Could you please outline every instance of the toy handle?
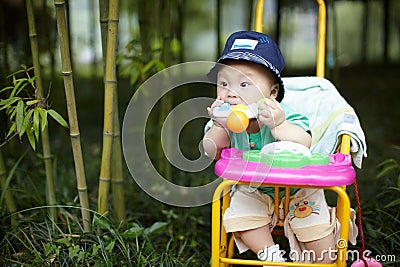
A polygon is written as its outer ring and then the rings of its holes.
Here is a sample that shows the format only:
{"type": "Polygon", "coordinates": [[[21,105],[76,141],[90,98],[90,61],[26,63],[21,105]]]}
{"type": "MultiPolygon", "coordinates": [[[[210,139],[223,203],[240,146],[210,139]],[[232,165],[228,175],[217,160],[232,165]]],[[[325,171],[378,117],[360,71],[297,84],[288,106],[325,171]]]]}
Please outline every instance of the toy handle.
{"type": "Polygon", "coordinates": [[[241,104],[239,105],[232,106],[228,103],[226,102],[220,106],[213,109],[213,116],[216,118],[227,118],[232,111],[240,111],[247,115],[249,119],[258,117],[258,108],[257,103],[253,103],[247,106],[241,104]]]}

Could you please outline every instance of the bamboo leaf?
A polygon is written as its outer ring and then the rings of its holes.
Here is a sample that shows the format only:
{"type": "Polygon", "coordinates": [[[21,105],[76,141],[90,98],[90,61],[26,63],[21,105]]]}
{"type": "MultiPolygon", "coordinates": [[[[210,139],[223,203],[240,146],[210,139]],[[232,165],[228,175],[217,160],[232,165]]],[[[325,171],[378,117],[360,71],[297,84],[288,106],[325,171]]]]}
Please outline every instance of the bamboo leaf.
{"type": "Polygon", "coordinates": [[[143,68],[142,71],[143,73],[147,73],[155,64],[155,60],[152,60],[146,64],[143,68]]]}
{"type": "Polygon", "coordinates": [[[17,78],[16,80],[15,75],[11,76],[13,77],[13,82],[14,88],[17,81],[17,78]]]}
{"type": "Polygon", "coordinates": [[[30,84],[26,78],[26,82],[23,83],[16,93],[16,95],[20,95],[19,94],[26,86],[30,84]]]}
{"type": "Polygon", "coordinates": [[[30,144],[34,151],[36,148],[35,138],[31,128],[29,126],[27,129],[26,127],[26,131],[28,139],[28,140],[30,144]]]}
{"type": "Polygon", "coordinates": [[[14,88],[10,94],[10,97],[13,97],[20,94],[20,92],[30,83],[26,82],[29,80],[25,78],[22,78],[15,81],[14,88]]]}
{"type": "Polygon", "coordinates": [[[40,124],[40,113],[39,109],[34,109],[33,122],[33,130],[35,134],[36,139],[37,141],[39,140],[40,124]]]}
{"type": "Polygon", "coordinates": [[[37,108],[38,112],[39,111],[41,119],[41,128],[42,130],[46,128],[48,120],[47,119],[47,110],[41,108],[37,108]]]}
{"type": "Polygon", "coordinates": [[[121,75],[125,76],[129,76],[132,71],[135,71],[134,65],[133,67],[131,64],[126,64],[124,65],[120,64],[119,67],[120,65],[119,71],[121,74],[121,75]]]}
{"type": "Polygon", "coordinates": [[[31,110],[25,115],[22,125],[22,133],[21,131],[20,136],[22,136],[22,134],[26,131],[27,133],[32,132],[31,127],[32,129],[31,122],[31,118],[33,114],[34,109],[33,111],[33,109],[31,110]]]}
{"type": "Polygon", "coordinates": [[[13,132],[14,134],[14,132],[16,128],[16,123],[14,123],[16,122],[12,123],[8,133],[6,137],[7,139],[13,132]]]}
{"type": "Polygon", "coordinates": [[[165,69],[166,68],[164,63],[159,60],[156,60],[155,64],[157,71],[161,71],[165,69]]]}
{"type": "Polygon", "coordinates": [[[13,86],[9,86],[2,88],[0,91],[0,93],[7,90],[14,88],[13,86]]]}
{"type": "Polygon", "coordinates": [[[27,80],[30,84],[34,84],[34,80],[35,81],[37,77],[35,76],[32,77],[27,80]]]}
{"type": "Polygon", "coordinates": [[[69,128],[68,125],[68,123],[63,119],[61,115],[54,110],[51,109],[47,111],[50,116],[54,119],[61,125],[67,128],[69,128]]]}
{"type": "Polygon", "coordinates": [[[140,72],[139,71],[135,71],[133,75],[132,75],[130,79],[130,83],[131,85],[135,84],[138,80],[140,76],[140,72]]]}
{"type": "Polygon", "coordinates": [[[121,55],[117,55],[116,60],[116,64],[118,65],[125,59],[125,55],[123,54],[119,54],[121,55]]]}
{"type": "Polygon", "coordinates": [[[13,77],[13,81],[15,77],[14,76],[20,73],[24,73],[26,71],[22,69],[20,70],[19,70],[13,73],[8,75],[7,78],[7,79],[11,77],[13,77]]]}
{"type": "Polygon", "coordinates": [[[36,100],[31,100],[26,102],[27,107],[28,106],[36,104],[40,102],[42,100],[38,100],[34,99],[36,100]]]}
{"type": "Polygon", "coordinates": [[[9,114],[9,119],[10,121],[14,121],[14,118],[16,114],[16,109],[17,111],[16,107],[11,107],[7,110],[7,114],[9,114]]]}
{"type": "Polygon", "coordinates": [[[19,133],[20,139],[23,133],[22,131],[24,116],[24,102],[21,100],[19,100],[17,104],[16,111],[16,124],[17,132],[19,133]]]}
{"type": "Polygon", "coordinates": [[[0,109],[0,110],[5,109],[9,107],[14,103],[19,100],[21,100],[21,98],[19,97],[13,97],[11,98],[10,98],[3,100],[0,101],[0,106],[3,106],[0,109]]]}
{"type": "Polygon", "coordinates": [[[182,49],[181,43],[180,42],[177,38],[173,38],[171,41],[170,46],[171,52],[175,54],[179,54],[179,53],[182,49]]]}
{"type": "Polygon", "coordinates": [[[21,86],[23,85],[23,83],[28,81],[28,79],[26,78],[20,78],[15,80],[14,88],[17,89],[21,86]]]}
{"type": "Polygon", "coordinates": [[[16,92],[18,88],[14,86],[13,85],[13,89],[10,94],[9,98],[14,97],[16,94],[16,92]]]}

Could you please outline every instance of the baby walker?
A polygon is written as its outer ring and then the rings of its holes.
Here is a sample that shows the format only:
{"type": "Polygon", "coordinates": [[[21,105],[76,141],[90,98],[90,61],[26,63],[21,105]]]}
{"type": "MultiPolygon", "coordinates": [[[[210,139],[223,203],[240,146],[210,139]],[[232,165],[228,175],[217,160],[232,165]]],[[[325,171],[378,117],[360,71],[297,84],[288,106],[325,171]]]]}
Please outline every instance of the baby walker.
{"type": "MultiPolygon", "coordinates": [[[[261,151],[242,151],[234,148],[224,149],[215,166],[215,173],[224,179],[215,191],[212,207],[212,255],[211,266],[227,266],[231,264],[264,266],[346,266],[346,258],[342,257],[333,264],[319,264],[288,262],[283,263],[263,262],[256,260],[233,259],[233,244],[232,237],[228,243],[227,235],[221,223],[221,218],[229,203],[229,188],[235,184],[243,184],[275,186],[275,196],[279,190],[278,187],[285,187],[288,194],[290,186],[321,188],[334,191],[338,194],[337,209],[337,217],[341,224],[340,238],[345,242],[344,246],[337,245],[338,255],[345,255],[347,250],[347,244],[349,228],[348,224],[349,218],[350,203],[345,188],[348,185],[354,184],[355,193],[358,206],[358,223],[361,246],[359,253],[360,257],[350,266],[355,267],[378,267],[383,266],[373,258],[364,256],[365,248],[364,236],[362,226],[361,210],[355,171],[353,167],[350,152],[351,137],[346,134],[341,137],[340,153],[330,154],[311,153],[309,149],[293,142],[285,141],[277,142],[266,145],[261,151]],[[223,194],[222,205],[220,199],[223,194]]],[[[237,133],[245,131],[249,123],[249,119],[257,117],[257,103],[248,106],[240,105],[231,106],[226,103],[214,110],[214,117],[226,118],[226,124],[230,131],[237,133]]],[[[318,4],[318,48],[317,53],[316,76],[324,78],[325,74],[326,8],[323,0],[315,0],[318,4]]],[[[255,31],[261,32],[263,28],[263,20],[264,0],[258,0],[256,7],[255,31]]],[[[274,201],[277,214],[279,200],[276,195],[274,201]]],[[[285,205],[286,213],[288,210],[288,195],[285,205]]],[[[280,221],[277,225],[282,226],[284,222],[280,221]]]]}

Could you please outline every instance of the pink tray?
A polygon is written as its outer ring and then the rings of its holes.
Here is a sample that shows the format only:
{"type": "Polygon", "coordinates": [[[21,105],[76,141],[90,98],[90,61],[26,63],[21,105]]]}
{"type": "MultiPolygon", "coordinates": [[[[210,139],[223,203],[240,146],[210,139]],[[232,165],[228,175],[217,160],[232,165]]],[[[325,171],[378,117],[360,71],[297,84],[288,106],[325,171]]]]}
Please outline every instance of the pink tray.
{"type": "Polygon", "coordinates": [[[253,162],[242,160],[243,151],[233,148],[223,149],[221,157],[216,163],[215,168],[215,173],[219,176],[227,179],[261,184],[300,186],[308,185],[311,186],[343,186],[353,184],[355,177],[355,171],[351,164],[351,155],[337,153],[329,155],[330,161],[327,165],[310,165],[299,168],[281,168],[271,167],[265,164],[257,162],[253,162]]]}

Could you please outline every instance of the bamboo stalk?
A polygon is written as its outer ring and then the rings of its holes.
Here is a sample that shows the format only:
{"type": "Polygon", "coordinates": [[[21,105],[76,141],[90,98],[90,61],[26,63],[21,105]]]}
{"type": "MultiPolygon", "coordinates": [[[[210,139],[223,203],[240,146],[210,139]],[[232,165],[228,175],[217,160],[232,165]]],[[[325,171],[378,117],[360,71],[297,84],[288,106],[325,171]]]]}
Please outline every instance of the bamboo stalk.
{"type": "Polygon", "coordinates": [[[107,215],[108,211],[108,198],[111,176],[111,163],[113,146],[115,102],[117,88],[116,69],[116,57],[119,11],[119,0],[110,0],[109,3],[107,40],[107,48],[106,53],[104,87],[105,92],[104,99],[104,115],[103,138],[103,144],[101,166],[99,181],[98,206],[98,212],[103,215],[107,215]]]}
{"type": "Polygon", "coordinates": [[[104,67],[105,65],[107,39],[108,19],[108,9],[109,5],[108,0],[99,0],[100,23],[101,34],[102,48],[102,52],[104,67]]]}
{"type": "MultiPolygon", "coordinates": [[[[96,23],[96,21],[95,12],[89,12],[89,18],[90,16],[89,23],[89,44],[90,48],[93,52],[93,59],[91,63],[91,76],[92,76],[96,75],[97,71],[97,60],[96,43],[97,31],[91,29],[95,29],[96,23]]],[[[94,0],[90,0],[89,3],[89,10],[94,10],[95,8],[94,4],[94,0]]]]}
{"type": "Polygon", "coordinates": [[[115,92],[114,101],[114,131],[113,140],[112,163],[112,177],[111,175],[112,187],[113,205],[115,212],[116,218],[120,221],[125,220],[125,210],[126,210],[124,194],[124,187],[122,157],[122,149],[120,129],[117,92],[115,92]]]}
{"type": "Polygon", "coordinates": [[[88,195],[81,146],[79,127],[78,123],[75,99],[73,78],[72,73],[70,54],[68,32],[66,17],[65,0],[54,0],[56,11],[56,15],[60,47],[62,66],[62,71],[66,97],[71,141],[74,160],[77,183],[77,187],[80,201],[84,230],[86,232],[90,231],[90,217],[88,195]]]}
{"type": "Polygon", "coordinates": [[[7,75],[3,75],[10,72],[10,67],[8,61],[8,43],[6,31],[5,27],[6,23],[5,24],[6,17],[5,19],[3,5],[0,5],[0,20],[1,18],[0,25],[0,38],[1,42],[0,43],[2,47],[0,47],[3,60],[2,59],[0,73],[2,74],[1,79],[7,75]],[[5,73],[1,73],[2,69],[5,73]]]}
{"type": "Polygon", "coordinates": [[[216,20],[217,18],[216,24],[217,38],[216,51],[217,53],[216,58],[219,58],[221,53],[221,37],[222,27],[221,22],[222,18],[221,17],[222,11],[221,4],[221,0],[217,0],[216,3],[216,20]]]}
{"type": "MultiPolygon", "coordinates": [[[[17,209],[16,208],[15,202],[11,192],[6,184],[7,177],[7,173],[4,161],[1,150],[0,148],[0,183],[2,190],[5,190],[4,197],[7,208],[10,213],[14,213],[17,209]]],[[[14,226],[17,222],[15,215],[14,215],[12,216],[11,217],[11,222],[14,226]]]]}
{"type": "MultiPolygon", "coordinates": [[[[112,163],[111,176],[113,203],[114,208],[116,217],[119,221],[123,221],[125,218],[125,208],[126,210],[124,194],[123,176],[122,153],[122,148],[120,136],[120,127],[118,105],[118,101],[117,90],[115,90],[114,103],[114,128],[113,143],[111,165],[112,163]]],[[[104,0],[100,0],[99,7],[100,5],[100,14],[101,34],[103,57],[105,60],[106,56],[107,43],[108,13],[108,1],[104,0]]]]}
{"type": "MultiPolygon", "coordinates": [[[[161,21],[161,25],[163,39],[162,54],[162,59],[166,67],[170,66],[172,63],[171,53],[170,49],[171,45],[171,19],[170,12],[171,6],[168,0],[161,3],[160,13],[161,21]]],[[[163,126],[166,116],[170,112],[172,108],[172,95],[165,95],[161,100],[161,105],[160,122],[159,129],[163,129],[166,135],[166,140],[170,140],[172,131],[171,124],[163,126]]],[[[171,165],[166,158],[162,160],[160,160],[160,164],[162,164],[160,170],[163,170],[163,174],[168,178],[171,178],[172,173],[171,165]]],[[[160,144],[160,150],[159,155],[163,155],[163,147],[168,151],[172,150],[170,142],[165,142],[164,144],[160,144]]]]}
{"type": "MultiPolygon", "coordinates": [[[[45,23],[43,31],[46,33],[45,38],[46,45],[45,46],[46,51],[48,54],[50,61],[49,65],[45,67],[50,69],[51,70],[47,73],[50,73],[50,80],[54,80],[55,78],[55,55],[56,53],[54,52],[55,48],[55,42],[53,34],[51,32],[50,27],[53,26],[49,23],[45,23]]],[[[49,7],[47,6],[46,1],[42,1],[42,10],[43,14],[48,14],[50,11],[49,7]]]]}
{"type": "Polygon", "coordinates": [[[143,0],[137,0],[139,13],[138,17],[140,37],[141,42],[140,42],[142,49],[141,48],[142,54],[142,58],[143,62],[147,63],[151,61],[152,57],[152,48],[151,46],[153,41],[153,37],[155,30],[152,26],[152,22],[157,19],[157,15],[154,14],[154,9],[158,10],[157,9],[158,5],[155,1],[143,0]]]}
{"type": "MultiPolygon", "coordinates": [[[[44,108],[45,104],[44,100],[45,101],[42,84],[41,68],[40,67],[39,52],[35,22],[34,9],[33,10],[32,0],[27,0],[26,3],[28,21],[29,35],[34,69],[34,73],[36,77],[35,83],[36,85],[36,99],[40,100],[39,105],[44,108]]],[[[46,126],[41,133],[42,142],[43,156],[45,167],[46,178],[47,192],[47,201],[49,206],[56,206],[56,197],[54,184],[53,169],[53,165],[51,152],[49,138],[48,127],[46,126]]],[[[51,218],[56,219],[56,207],[51,207],[50,212],[51,218]]]]}

